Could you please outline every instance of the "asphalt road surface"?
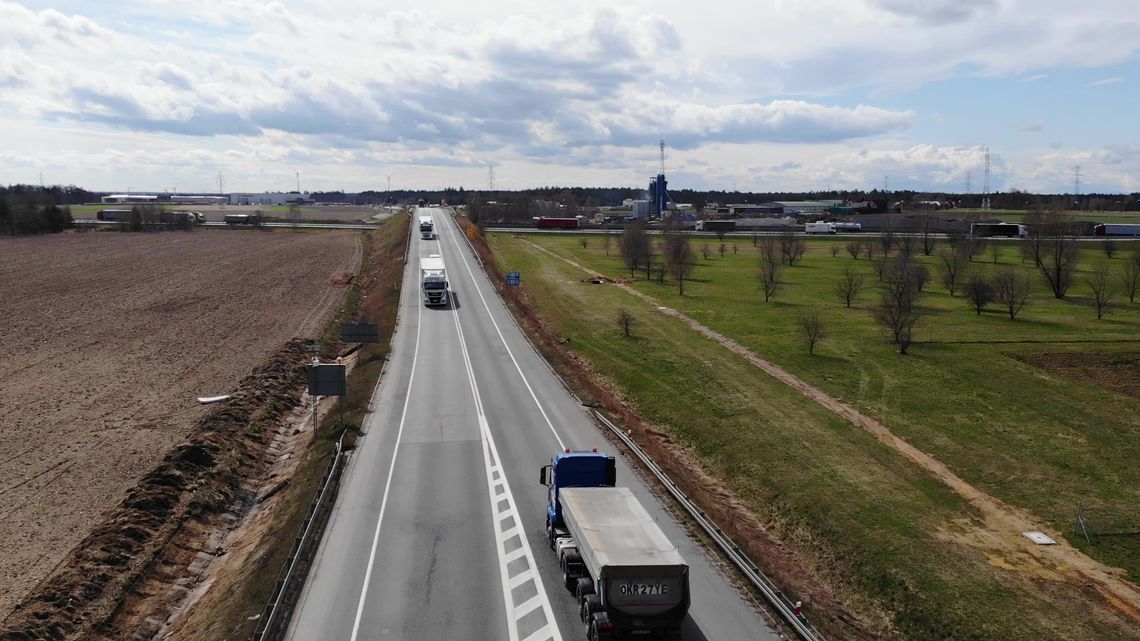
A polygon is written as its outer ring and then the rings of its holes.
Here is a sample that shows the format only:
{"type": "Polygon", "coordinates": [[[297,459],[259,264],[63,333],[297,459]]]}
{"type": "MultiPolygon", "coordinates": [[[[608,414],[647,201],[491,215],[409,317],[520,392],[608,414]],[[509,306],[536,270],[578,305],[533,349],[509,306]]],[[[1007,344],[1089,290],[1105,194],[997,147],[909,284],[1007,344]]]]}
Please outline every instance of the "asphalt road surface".
{"type": "MultiPolygon", "coordinates": [[[[562,586],[558,564],[544,538],[545,488],[539,484],[539,469],[562,447],[608,449],[606,439],[523,337],[469,251],[461,233],[442,209],[419,209],[416,214],[433,214],[438,239],[426,241],[414,236],[403,288],[399,323],[388,368],[364,424],[365,434],[354,454],[324,538],[290,627],[289,638],[297,641],[442,640],[575,641],[586,638],[574,597],[562,586]],[[420,301],[418,257],[442,254],[454,298],[450,306],[427,308],[420,301]]],[[[692,607],[683,629],[685,641],[717,640],[740,641],[778,638],[724,576],[700,545],[692,541],[618,454],[618,483],[631,488],[690,564],[692,607]]]]}

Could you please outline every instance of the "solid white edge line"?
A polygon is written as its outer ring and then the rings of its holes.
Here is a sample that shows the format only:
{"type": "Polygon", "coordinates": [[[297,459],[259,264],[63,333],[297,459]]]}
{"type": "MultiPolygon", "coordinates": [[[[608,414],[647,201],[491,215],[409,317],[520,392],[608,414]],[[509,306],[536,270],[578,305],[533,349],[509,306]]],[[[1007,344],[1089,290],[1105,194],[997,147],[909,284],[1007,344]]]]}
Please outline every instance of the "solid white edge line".
{"type": "Polygon", "coordinates": [[[350,641],[356,641],[359,631],[362,615],[377,551],[382,521],[385,513],[402,433],[404,428],[412,390],[418,355],[423,305],[417,298],[417,325],[412,364],[408,382],[408,386],[395,443],[393,447],[392,456],[373,539],[365,576],[362,586],[359,600],[351,634],[350,641]]]}
{"type": "Polygon", "coordinates": [[[493,315],[470,266],[467,259],[457,241],[451,224],[447,224],[448,234],[468,273],[479,297],[502,343],[532,399],[542,415],[554,437],[558,442],[560,450],[565,450],[565,445],[535,393],[503,335],[500,328],[494,319],[493,315]]]}

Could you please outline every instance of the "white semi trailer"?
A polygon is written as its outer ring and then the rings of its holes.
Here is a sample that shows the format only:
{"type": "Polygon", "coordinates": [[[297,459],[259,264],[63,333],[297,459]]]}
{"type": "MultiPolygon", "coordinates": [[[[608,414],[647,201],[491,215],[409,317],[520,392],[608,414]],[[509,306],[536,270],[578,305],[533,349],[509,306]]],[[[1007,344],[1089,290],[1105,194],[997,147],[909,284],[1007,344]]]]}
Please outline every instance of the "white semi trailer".
{"type": "Polygon", "coordinates": [[[419,218],[419,230],[421,235],[421,239],[426,240],[432,240],[434,237],[434,225],[432,217],[429,215],[421,215],[419,218]]]}
{"type": "Polygon", "coordinates": [[[449,301],[449,289],[444,262],[441,256],[437,254],[433,254],[421,259],[421,292],[425,306],[448,305],[449,301]]]}

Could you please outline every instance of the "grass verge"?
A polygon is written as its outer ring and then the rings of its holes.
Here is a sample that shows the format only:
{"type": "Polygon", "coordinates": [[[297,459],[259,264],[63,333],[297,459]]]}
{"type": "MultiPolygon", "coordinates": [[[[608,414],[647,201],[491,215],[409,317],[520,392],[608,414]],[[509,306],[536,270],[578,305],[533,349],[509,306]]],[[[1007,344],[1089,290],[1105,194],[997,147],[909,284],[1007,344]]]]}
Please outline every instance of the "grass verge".
{"type": "MultiPolygon", "coordinates": [[[[615,288],[583,282],[584,275],[504,233],[489,237],[499,269],[523,271],[524,291],[519,294],[556,336],[571,338],[572,352],[597,378],[608,381],[634,412],[656,426],[732,492],[764,525],[797,551],[809,573],[819,575],[874,636],[917,639],[1137,639],[1134,625],[1109,608],[1088,586],[1075,585],[1032,569],[1033,565],[991,553],[973,510],[948,489],[874,440],[642,302],[615,288]],[[633,338],[623,338],[613,318],[623,308],[637,316],[633,338]]],[[[1036,300],[1019,321],[977,315],[957,297],[930,295],[932,342],[915,348],[916,358],[898,358],[870,321],[866,308],[845,311],[830,290],[840,270],[855,260],[829,256],[827,241],[816,241],[802,265],[787,270],[790,283],[774,305],[759,303],[751,245],[702,262],[682,298],[673,285],[636,281],[634,286],[742,343],[883,422],[993,494],[1030,509],[1065,504],[1079,488],[1114,505],[1130,506],[1138,484],[1125,482],[1134,475],[1136,414],[1102,406],[1104,391],[1090,386],[1073,397],[1070,382],[1050,381],[1020,361],[996,353],[992,344],[964,345],[953,340],[986,340],[1012,331],[1029,340],[1057,341],[1068,335],[1117,340],[1135,335],[1131,310],[1120,311],[1117,323],[1099,327],[1081,301],[1036,300]],[[794,330],[797,312],[817,306],[825,312],[831,336],[823,351],[810,358],[794,330]],[[1086,427],[1076,445],[1062,446],[1090,414],[1114,426],[1098,437],[1086,427]],[[997,484],[982,471],[1003,472],[997,484]]],[[[531,239],[610,276],[622,274],[614,242],[607,257],[602,240],[557,236],[531,239]]],[[[832,637],[851,638],[851,624],[833,613],[815,613],[832,637]]],[[[998,265],[1017,266],[1012,249],[1001,248],[998,265]]]]}

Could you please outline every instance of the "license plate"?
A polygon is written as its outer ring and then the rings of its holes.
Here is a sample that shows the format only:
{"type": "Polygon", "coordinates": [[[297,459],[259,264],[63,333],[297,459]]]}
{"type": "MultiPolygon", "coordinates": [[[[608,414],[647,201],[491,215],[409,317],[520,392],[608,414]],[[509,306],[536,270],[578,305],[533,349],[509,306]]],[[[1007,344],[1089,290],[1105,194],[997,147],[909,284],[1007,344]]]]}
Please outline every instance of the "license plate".
{"type": "Polygon", "coordinates": [[[640,583],[638,584],[621,584],[618,586],[620,594],[624,596],[658,596],[668,594],[668,585],[664,584],[640,583]]]}

